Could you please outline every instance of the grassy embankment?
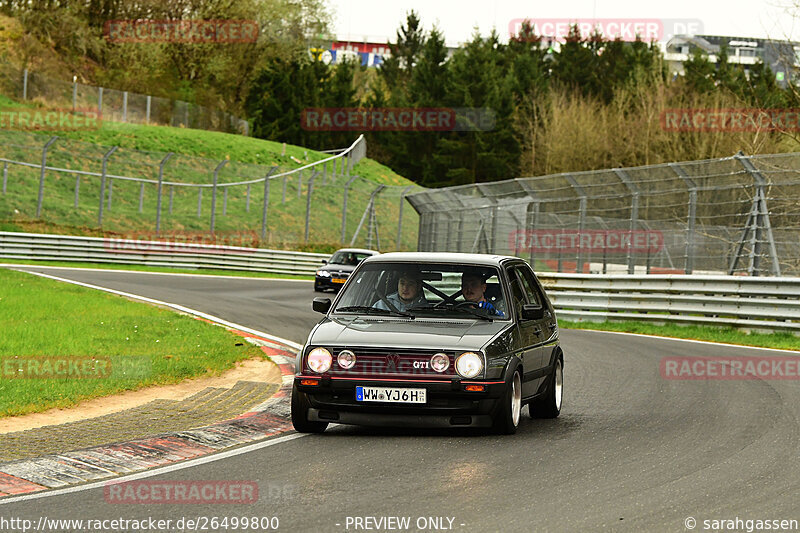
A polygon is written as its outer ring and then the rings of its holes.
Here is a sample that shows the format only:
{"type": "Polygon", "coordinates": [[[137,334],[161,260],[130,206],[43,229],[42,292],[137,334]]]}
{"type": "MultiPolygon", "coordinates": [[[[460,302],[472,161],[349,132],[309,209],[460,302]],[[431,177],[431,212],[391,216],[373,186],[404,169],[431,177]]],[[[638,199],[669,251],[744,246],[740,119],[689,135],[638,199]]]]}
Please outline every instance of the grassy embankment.
{"type": "Polygon", "coordinates": [[[0,364],[0,417],[18,415],[73,406],[83,400],[156,385],[175,383],[187,378],[217,375],[233,366],[236,361],[263,356],[261,350],[222,328],[170,311],[81,287],[0,268],[0,364]],[[47,358],[52,364],[80,357],[80,364],[93,357],[97,359],[94,377],[75,379],[49,377],[43,359],[39,359],[39,367],[28,379],[10,378],[19,368],[20,360],[26,372],[34,358],[47,358]]]}

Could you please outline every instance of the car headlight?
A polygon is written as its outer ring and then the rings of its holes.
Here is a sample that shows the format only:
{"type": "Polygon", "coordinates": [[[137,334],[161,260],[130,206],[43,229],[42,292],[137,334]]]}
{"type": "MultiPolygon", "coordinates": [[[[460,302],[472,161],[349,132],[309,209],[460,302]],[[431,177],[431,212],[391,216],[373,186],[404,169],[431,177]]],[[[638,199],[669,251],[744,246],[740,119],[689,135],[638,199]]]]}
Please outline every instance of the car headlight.
{"type": "Polygon", "coordinates": [[[458,374],[465,378],[473,378],[479,375],[483,369],[483,360],[481,356],[473,352],[465,352],[458,356],[455,362],[455,367],[458,374]]]}
{"type": "Polygon", "coordinates": [[[450,364],[450,360],[447,354],[441,353],[437,353],[432,356],[431,361],[431,368],[435,371],[440,373],[444,372],[448,369],[450,364]]]}
{"type": "Polygon", "coordinates": [[[356,360],[356,356],[352,351],[348,350],[343,350],[338,354],[337,361],[339,366],[344,369],[348,369],[352,368],[355,364],[356,360]]]}
{"type": "Polygon", "coordinates": [[[314,349],[307,355],[307,363],[309,368],[316,373],[325,373],[330,369],[332,362],[332,355],[327,349],[319,347],[314,349]]]}
{"type": "Polygon", "coordinates": [[[330,272],[325,270],[320,270],[316,272],[316,275],[322,277],[330,277],[330,272]]]}

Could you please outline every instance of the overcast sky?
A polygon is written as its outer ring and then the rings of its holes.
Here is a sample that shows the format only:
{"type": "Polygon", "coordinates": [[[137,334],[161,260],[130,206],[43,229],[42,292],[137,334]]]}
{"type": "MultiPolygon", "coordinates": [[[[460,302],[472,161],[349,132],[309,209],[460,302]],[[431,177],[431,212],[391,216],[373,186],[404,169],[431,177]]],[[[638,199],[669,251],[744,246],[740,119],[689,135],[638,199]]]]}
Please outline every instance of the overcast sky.
{"type": "Polygon", "coordinates": [[[384,42],[391,37],[393,41],[396,30],[405,19],[405,13],[413,9],[418,12],[427,31],[435,22],[443,32],[448,45],[468,41],[476,26],[484,36],[495,26],[502,39],[507,40],[510,22],[514,19],[530,18],[539,19],[660,19],[700,21],[703,34],[800,40],[800,20],[789,7],[800,0],[671,0],[667,1],[637,0],[500,0],[494,1],[458,0],[327,0],[334,15],[334,31],[339,38],[384,42]]]}

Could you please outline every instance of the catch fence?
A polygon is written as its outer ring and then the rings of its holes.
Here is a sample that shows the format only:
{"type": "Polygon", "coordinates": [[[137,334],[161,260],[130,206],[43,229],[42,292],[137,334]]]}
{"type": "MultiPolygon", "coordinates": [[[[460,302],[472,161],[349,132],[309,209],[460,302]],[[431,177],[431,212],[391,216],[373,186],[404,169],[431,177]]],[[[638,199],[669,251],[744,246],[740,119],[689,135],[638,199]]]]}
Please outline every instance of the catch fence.
{"type": "Polygon", "coordinates": [[[409,196],[409,201],[420,216],[418,250],[508,254],[526,258],[539,272],[714,274],[800,276],[800,153],[748,156],[740,153],[728,158],[532,177],[422,191],[409,196]]]}
{"type": "Polygon", "coordinates": [[[353,169],[366,156],[366,141],[362,135],[350,146],[331,155],[310,154],[298,147],[287,147],[279,166],[206,159],[170,153],[138,151],[22,132],[4,131],[0,133],[0,170],[2,174],[2,194],[0,198],[0,220],[39,220],[68,226],[97,228],[123,236],[148,234],[152,239],[182,233],[234,234],[251,233],[259,238],[255,245],[283,248],[312,248],[316,245],[350,245],[386,250],[410,250],[416,246],[417,218],[412,209],[403,206],[405,195],[421,189],[415,186],[385,185],[363,178],[353,169]]]}

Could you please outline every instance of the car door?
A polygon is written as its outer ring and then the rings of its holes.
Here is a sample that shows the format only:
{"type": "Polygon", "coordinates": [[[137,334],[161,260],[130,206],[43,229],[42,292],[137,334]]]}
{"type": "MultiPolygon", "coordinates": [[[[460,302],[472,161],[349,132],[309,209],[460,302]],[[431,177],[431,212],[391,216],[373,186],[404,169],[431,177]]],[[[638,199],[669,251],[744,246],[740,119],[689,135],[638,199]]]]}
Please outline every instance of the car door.
{"type": "Polygon", "coordinates": [[[535,394],[538,388],[539,380],[537,373],[541,366],[541,344],[540,331],[537,327],[536,321],[522,319],[522,306],[529,303],[524,286],[524,278],[518,266],[514,266],[507,271],[510,288],[510,307],[516,320],[516,326],[520,343],[520,350],[524,373],[522,377],[522,396],[527,397],[535,394]]]}
{"type": "Polygon", "coordinates": [[[546,375],[546,368],[549,364],[549,352],[545,346],[553,332],[549,326],[552,319],[547,303],[531,270],[526,264],[515,267],[517,277],[520,279],[522,288],[528,304],[544,308],[545,312],[543,318],[523,321],[523,326],[530,331],[530,335],[533,341],[531,352],[537,354],[531,357],[531,364],[526,369],[526,374],[530,371],[529,383],[531,387],[530,395],[538,391],[546,375]]]}

